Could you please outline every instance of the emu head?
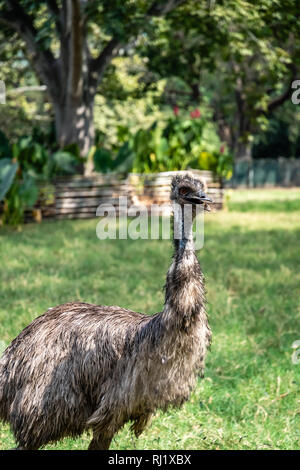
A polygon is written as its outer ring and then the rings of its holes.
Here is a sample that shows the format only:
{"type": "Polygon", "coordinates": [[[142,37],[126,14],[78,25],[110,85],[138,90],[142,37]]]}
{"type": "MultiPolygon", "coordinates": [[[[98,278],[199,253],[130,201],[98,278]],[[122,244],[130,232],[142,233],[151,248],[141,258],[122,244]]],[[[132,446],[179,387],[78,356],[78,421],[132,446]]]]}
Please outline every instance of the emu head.
{"type": "Polygon", "coordinates": [[[209,198],[207,196],[204,191],[204,185],[202,181],[188,174],[183,175],[177,175],[172,179],[171,188],[171,193],[170,197],[171,201],[180,204],[181,206],[185,204],[199,205],[203,205],[203,209],[208,211],[210,210],[209,205],[214,202],[209,198]]]}

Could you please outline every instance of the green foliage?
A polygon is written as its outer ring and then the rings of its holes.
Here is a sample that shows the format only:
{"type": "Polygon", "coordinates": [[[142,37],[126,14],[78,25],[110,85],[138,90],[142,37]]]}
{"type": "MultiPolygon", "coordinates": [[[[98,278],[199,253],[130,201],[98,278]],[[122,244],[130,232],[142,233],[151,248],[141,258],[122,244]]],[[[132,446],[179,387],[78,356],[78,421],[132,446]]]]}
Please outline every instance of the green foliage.
{"type": "Polygon", "coordinates": [[[0,201],[4,200],[1,222],[3,223],[20,224],[23,220],[24,212],[26,208],[33,207],[37,200],[39,195],[39,191],[38,186],[41,181],[45,182],[50,180],[57,175],[67,175],[72,174],[78,171],[83,161],[79,154],[79,150],[77,145],[71,145],[62,150],[52,151],[51,132],[46,134],[36,127],[31,135],[26,136],[22,136],[15,142],[10,144],[4,133],[0,132],[0,201]]]}
{"type": "MultiPolygon", "coordinates": [[[[0,129],[4,131],[10,142],[14,142],[23,135],[30,135],[36,126],[42,127],[46,130],[51,120],[51,110],[45,91],[30,91],[22,92],[22,88],[42,85],[36,76],[32,64],[26,56],[26,44],[15,31],[6,29],[1,23],[0,34],[0,66],[1,74],[0,79],[5,81],[6,89],[6,104],[1,104],[0,123],[0,129]]],[[[0,2],[0,11],[2,13],[8,2],[0,2]]],[[[24,3],[25,9],[29,8],[28,3],[24,3]]]]}
{"type": "Polygon", "coordinates": [[[228,153],[223,153],[225,154],[219,154],[218,163],[216,170],[216,172],[221,178],[230,179],[233,173],[233,158],[232,154],[228,153]]]}
{"type": "MultiPolygon", "coordinates": [[[[204,2],[188,1],[164,17],[152,17],[145,23],[144,18],[150,3],[143,0],[137,2],[114,0],[115,1],[86,2],[83,6],[86,23],[86,37],[91,55],[94,59],[113,37],[123,43],[119,56],[113,59],[102,78],[95,100],[95,127],[106,135],[95,156],[96,171],[116,171],[120,160],[121,169],[130,168],[133,158],[133,143],[137,154],[143,145],[141,136],[123,148],[120,157],[115,156],[120,148],[119,128],[127,127],[132,135],[151,127],[154,122],[168,120],[170,104],[185,107],[209,104],[215,111],[214,119],[218,124],[217,131],[223,142],[225,133],[228,147],[233,154],[237,141],[253,141],[253,135],[272,128],[267,110],[273,99],[284,91],[294,70],[299,66],[299,19],[296,3],[292,0],[282,2],[243,0],[223,2],[204,2]]],[[[7,105],[1,107],[0,126],[14,143],[24,134],[30,135],[34,122],[49,122],[50,106],[45,93],[37,92],[18,93],[17,87],[40,84],[26,58],[26,44],[10,29],[10,41],[6,41],[8,31],[4,26],[0,32],[0,61],[2,77],[6,82],[8,93],[7,105]]],[[[230,173],[230,157],[228,153],[215,157],[213,153],[219,150],[216,144],[212,150],[203,146],[201,151],[186,148],[186,141],[180,149],[182,128],[172,135],[172,149],[167,149],[163,134],[159,145],[156,139],[160,131],[147,131],[152,140],[151,160],[145,163],[145,172],[153,168],[186,168],[192,155],[198,166],[214,168],[219,175],[226,176],[230,173]],[[202,151],[208,152],[210,157],[199,156],[202,151]]],[[[57,27],[57,14],[46,1],[19,0],[26,13],[32,18],[37,32],[36,41],[41,51],[48,49],[58,58],[60,37],[57,27]]],[[[27,150],[23,149],[24,166],[31,154],[36,167],[44,167],[45,153],[35,143],[40,143],[35,137],[33,142],[27,142],[27,150]]],[[[289,132],[297,132],[296,107],[292,106],[289,112],[289,132]]],[[[70,172],[72,165],[62,156],[64,169],[59,170],[54,161],[49,171],[70,172]]],[[[299,146],[289,140],[285,153],[295,155],[299,146]]],[[[3,16],[9,9],[8,2],[0,1],[3,16]]],[[[47,147],[51,155],[56,151],[51,145],[47,147]]],[[[2,146],[0,134],[0,155],[2,146]]],[[[271,138],[277,138],[273,132],[271,138]]],[[[202,137],[203,141],[206,125],[202,137]]]]}
{"type": "Polygon", "coordinates": [[[18,143],[14,143],[10,145],[8,140],[2,132],[0,135],[0,201],[4,200],[3,211],[0,222],[4,223],[19,224],[23,219],[24,210],[28,207],[32,207],[35,203],[38,197],[38,188],[34,176],[38,173],[41,168],[41,162],[45,157],[46,152],[41,145],[33,141],[31,137],[21,137],[18,143]]]}
{"type": "Polygon", "coordinates": [[[51,137],[51,133],[44,134],[40,129],[34,129],[32,135],[22,136],[11,146],[11,151],[12,157],[18,162],[22,172],[27,172],[37,179],[42,179],[47,180],[59,175],[72,174],[78,171],[79,164],[83,161],[80,155],[79,149],[77,144],[70,145],[61,150],[57,150],[57,146],[52,144],[51,137]]]}
{"type": "Polygon", "coordinates": [[[0,160],[0,202],[4,198],[6,194],[9,190],[11,186],[15,176],[18,168],[18,164],[14,162],[13,162],[8,158],[4,158],[0,160]]]}
{"type": "Polygon", "coordinates": [[[94,167],[96,171],[103,173],[113,172],[126,173],[132,168],[133,160],[133,152],[130,146],[130,142],[125,142],[119,149],[114,157],[112,152],[102,147],[98,147],[95,151],[93,159],[94,159],[94,167]]]}
{"type": "MultiPolygon", "coordinates": [[[[152,83],[162,77],[168,80],[162,99],[172,105],[203,104],[206,100],[214,108],[216,120],[219,124],[219,134],[223,140],[225,135],[231,152],[237,151],[237,143],[242,140],[252,142],[253,138],[259,131],[267,131],[270,117],[266,115],[277,97],[283,95],[290,87],[290,82],[300,65],[299,16],[295,1],[276,2],[269,0],[258,2],[251,0],[230,0],[226,2],[198,2],[197,6],[192,2],[187,2],[181,10],[174,10],[168,17],[167,21],[158,20],[156,29],[149,35],[138,43],[139,53],[144,56],[148,71],[145,75],[145,82],[151,76],[152,83]]],[[[297,111],[295,106],[291,106],[290,123],[294,122],[297,111]]]]}
{"type": "Polygon", "coordinates": [[[11,150],[10,146],[9,141],[4,133],[0,130],[0,159],[3,158],[7,158],[11,157],[11,150]]]}
{"type": "Polygon", "coordinates": [[[191,111],[189,116],[184,115],[179,115],[179,110],[175,110],[177,115],[171,117],[166,121],[162,123],[155,122],[148,130],[139,130],[129,141],[135,156],[133,167],[133,171],[140,172],[151,172],[184,170],[188,168],[196,168],[204,170],[210,170],[220,177],[227,178],[231,176],[232,164],[232,158],[229,153],[225,152],[225,147],[222,146],[211,121],[203,117],[198,109],[191,111]]]}
{"type": "Polygon", "coordinates": [[[34,178],[27,174],[23,179],[19,187],[19,192],[20,198],[25,208],[27,207],[29,208],[33,206],[38,198],[39,192],[34,178]]]}
{"type": "MultiPolygon", "coordinates": [[[[82,161],[80,157],[78,157],[71,153],[66,150],[58,150],[48,157],[47,165],[45,171],[47,178],[50,178],[56,175],[68,175],[76,173],[78,169],[79,162],[82,161]]],[[[78,156],[78,146],[75,151],[78,156]]]]}
{"type": "Polygon", "coordinates": [[[294,110],[296,106],[291,103],[287,103],[274,115],[269,117],[267,121],[267,129],[256,134],[253,145],[253,157],[258,159],[263,158],[268,158],[272,159],[281,157],[290,158],[288,157],[299,158],[300,156],[300,138],[299,134],[300,118],[300,113],[299,106],[295,113],[294,110]]]}
{"type": "MultiPolygon", "coordinates": [[[[97,132],[101,134],[101,145],[107,149],[115,152],[120,148],[120,144],[124,143],[129,133],[134,134],[140,129],[144,129],[151,126],[155,121],[165,119],[169,113],[169,109],[163,109],[160,104],[160,98],[163,92],[165,85],[165,80],[160,80],[156,81],[155,86],[146,88],[143,77],[146,70],[146,65],[141,58],[135,54],[127,56],[115,58],[99,86],[98,93],[95,98],[95,104],[94,121],[97,132]]],[[[95,145],[100,146],[96,138],[95,145]]]]}
{"type": "Polygon", "coordinates": [[[119,143],[109,150],[105,145],[105,134],[97,132],[97,147],[94,153],[94,164],[95,170],[103,173],[115,171],[122,172],[134,171],[140,173],[150,173],[164,171],[184,170],[191,167],[212,171],[221,178],[230,178],[232,171],[232,157],[218,137],[215,126],[211,119],[211,113],[204,108],[205,118],[197,108],[189,112],[174,108],[174,113],[163,120],[157,120],[147,128],[140,128],[136,132],[132,132],[130,127],[123,125],[117,126],[117,136],[119,143]]]}
{"type": "Polygon", "coordinates": [[[12,184],[5,198],[4,203],[4,209],[1,220],[5,224],[17,225],[23,222],[24,213],[25,209],[34,206],[34,205],[38,198],[39,192],[38,187],[34,178],[27,174],[25,174],[22,179],[15,179],[12,184]]]}
{"type": "Polygon", "coordinates": [[[33,136],[22,136],[17,142],[12,144],[12,154],[13,158],[17,160],[20,166],[23,171],[30,171],[37,175],[42,173],[47,163],[48,157],[48,152],[46,148],[41,144],[36,141],[33,136]]]}
{"type": "Polygon", "coordinates": [[[197,161],[197,166],[199,169],[212,171],[216,175],[217,175],[222,179],[230,179],[232,175],[233,169],[233,158],[231,154],[227,152],[220,151],[208,152],[205,151],[201,152],[197,161]]]}
{"type": "Polygon", "coordinates": [[[111,152],[109,150],[99,147],[101,148],[97,148],[94,154],[94,164],[95,170],[99,172],[104,173],[111,171],[113,165],[113,161],[111,152]]]}
{"type": "MultiPolygon", "coordinates": [[[[169,147],[166,139],[163,135],[163,128],[158,125],[158,123],[154,123],[149,130],[144,130],[140,129],[132,138],[130,142],[135,155],[133,167],[133,171],[143,173],[159,171],[165,171],[171,164],[168,154],[169,147]]],[[[176,164],[174,159],[173,164],[173,168],[176,164]]]]}

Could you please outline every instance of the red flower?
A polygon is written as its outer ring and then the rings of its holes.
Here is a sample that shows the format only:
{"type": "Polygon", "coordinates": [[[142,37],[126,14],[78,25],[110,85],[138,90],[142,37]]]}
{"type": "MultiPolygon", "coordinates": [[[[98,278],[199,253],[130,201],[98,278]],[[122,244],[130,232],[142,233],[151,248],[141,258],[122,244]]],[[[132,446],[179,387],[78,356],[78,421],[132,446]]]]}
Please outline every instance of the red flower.
{"type": "Polygon", "coordinates": [[[221,145],[220,149],[220,153],[223,154],[225,150],[225,145],[221,145]]]}
{"type": "Polygon", "coordinates": [[[177,116],[178,116],[179,112],[179,107],[178,106],[174,106],[173,109],[174,115],[177,116]]]}
{"type": "Polygon", "coordinates": [[[195,110],[191,111],[190,116],[193,120],[195,118],[199,118],[201,117],[201,113],[199,109],[197,107],[195,110]]]}

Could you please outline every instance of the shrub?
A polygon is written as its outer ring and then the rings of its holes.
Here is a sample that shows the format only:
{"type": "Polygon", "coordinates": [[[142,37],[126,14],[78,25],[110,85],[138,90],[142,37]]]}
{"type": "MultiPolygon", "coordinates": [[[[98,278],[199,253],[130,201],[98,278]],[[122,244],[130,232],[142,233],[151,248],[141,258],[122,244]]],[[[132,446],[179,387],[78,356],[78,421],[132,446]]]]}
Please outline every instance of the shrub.
{"type": "Polygon", "coordinates": [[[74,144],[69,146],[62,150],[55,150],[50,134],[45,134],[36,128],[31,135],[26,136],[22,136],[15,142],[10,144],[5,135],[0,131],[0,201],[2,201],[2,208],[1,223],[19,224],[23,221],[25,208],[33,207],[39,196],[38,183],[48,181],[57,175],[65,175],[77,172],[82,164],[83,160],[80,156],[78,146],[74,144]]]}
{"type": "Polygon", "coordinates": [[[145,130],[141,129],[134,135],[129,138],[129,146],[132,150],[134,154],[133,171],[145,173],[152,172],[179,170],[184,170],[188,168],[194,168],[212,171],[221,178],[229,178],[232,173],[232,157],[220,141],[215,129],[214,125],[210,120],[203,117],[199,109],[195,109],[188,115],[179,113],[179,107],[174,107],[174,115],[164,122],[155,122],[149,129],[145,130]]]}

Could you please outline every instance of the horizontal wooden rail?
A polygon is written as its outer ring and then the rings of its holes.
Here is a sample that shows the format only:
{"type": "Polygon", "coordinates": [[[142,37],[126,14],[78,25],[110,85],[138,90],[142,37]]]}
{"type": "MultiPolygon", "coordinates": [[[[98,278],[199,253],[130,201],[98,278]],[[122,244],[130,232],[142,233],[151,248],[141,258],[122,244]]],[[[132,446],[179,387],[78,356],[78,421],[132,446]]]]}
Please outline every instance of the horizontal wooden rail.
{"type": "MultiPolygon", "coordinates": [[[[141,174],[131,173],[126,177],[114,174],[96,174],[90,177],[80,176],[60,177],[53,181],[54,193],[54,202],[47,205],[44,200],[39,200],[33,211],[31,210],[26,211],[26,219],[29,220],[45,218],[64,219],[77,218],[91,218],[96,217],[96,209],[100,204],[104,204],[114,206],[118,211],[120,197],[127,198],[127,207],[134,206],[137,211],[139,207],[146,206],[150,214],[151,205],[155,204],[159,206],[163,205],[167,207],[169,200],[171,180],[175,174],[182,174],[186,172],[165,172],[154,174],[141,174]]],[[[193,170],[189,170],[194,176],[202,179],[206,187],[206,192],[215,202],[214,209],[218,210],[223,207],[223,190],[220,186],[219,182],[215,180],[212,173],[208,171],[193,170]]]]}

